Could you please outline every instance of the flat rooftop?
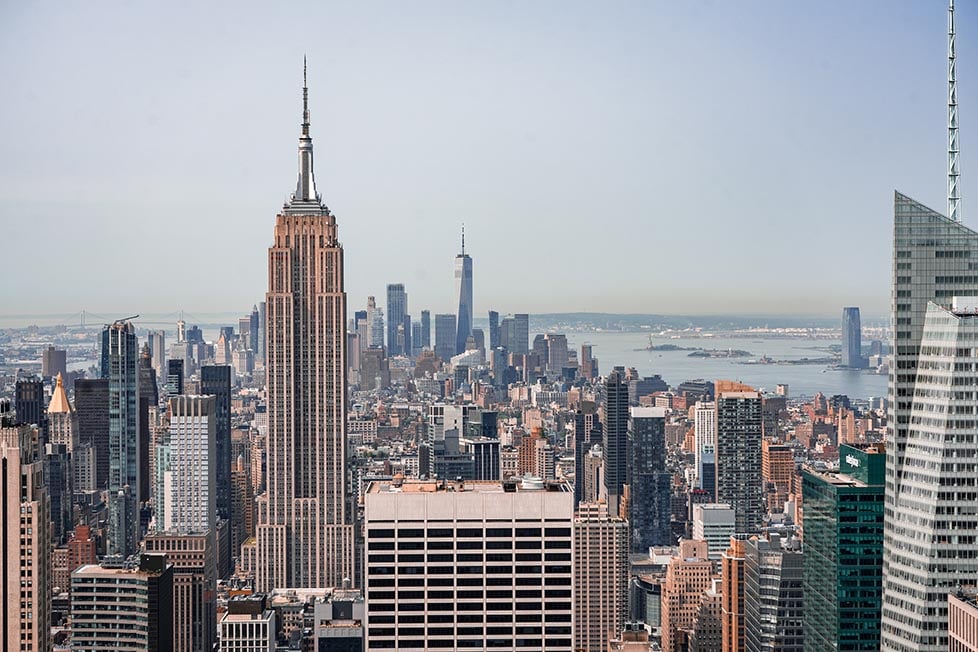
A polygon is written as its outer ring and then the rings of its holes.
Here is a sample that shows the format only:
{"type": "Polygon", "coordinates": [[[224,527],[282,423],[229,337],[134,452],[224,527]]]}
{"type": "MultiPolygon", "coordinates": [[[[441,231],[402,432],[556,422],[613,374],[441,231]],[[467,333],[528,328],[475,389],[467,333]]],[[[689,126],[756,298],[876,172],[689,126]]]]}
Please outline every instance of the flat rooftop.
{"type": "Polygon", "coordinates": [[[489,481],[469,481],[427,480],[405,479],[403,481],[391,480],[379,480],[371,482],[366,490],[367,494],[398,493],[509,493],[544,492],[569,492],[573,491],[568,483],[556,481],[542,481],[538,479],[534,479],[527,482],[522,479],[518,479],[511,482],[489,481]]]}
{"type": "Polygon", "coordinates": [[[841,473],[837,470],[829,470],[815,469],[805,464],[803,470],[819,478],[827,483],[837,487],[867,487],[876,485],[870,485],[850,475],[841,473]]]}

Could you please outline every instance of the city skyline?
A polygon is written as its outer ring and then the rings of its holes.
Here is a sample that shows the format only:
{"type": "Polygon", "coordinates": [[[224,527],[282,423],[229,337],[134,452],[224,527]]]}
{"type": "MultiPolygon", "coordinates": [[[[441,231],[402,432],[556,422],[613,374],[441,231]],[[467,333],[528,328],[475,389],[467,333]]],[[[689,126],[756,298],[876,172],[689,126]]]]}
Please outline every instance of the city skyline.
{"type": "MultiPolygon", "coordinates": [[[[390,283],[405,283],[416,306],[454,313],[450,273],[456,228],[465,221],[480,269],[475,312],[570,312],[580,310],[663,313],[833,313],[842,305],[861,305],[868,316],[886,312],[889,194],[895,188],[944,213],[946,139],[945,54],[940,44],[946,18],[924,4],[839,4],[809,8],[754,3],[700,12],[665,6],[626,5],[611,13],[579,5],[557,13],[551,4],[513,10],[469,6],[438,13],[434,4],[408,12],[331,7],[314,11],[357,56],[309,47],[311,80],[320,100],[327,202],[352,223],[345,231],[351,309],[390,283]],[[651,246],[665,269],[704,255],[710,259],[670,285],[643,286],[641,264],[651,246]],[[589,265],[554,265],[586,241],[594,266],[615,259],[625,280],[609,292],[589,265]],[[804,244],[825,258],[797,271],[792,221],[806,225],[804,244]],[[526,271],[510,260],[543,260],[544,289],[521,290],[526,271]],[[838,265],[838,234],[843,230],[859,246],[838,265]],[[468,168],[454,162],[470,151],[484,151],[468,168]],[[868,81],[853,60],[876,64],[868,81]],[[800,200],[812,187],[823,194],[819,203],[800,200]],[[370,12],[390,15],[396,31],[370,12]],[[413,226],[402,234],[396,226],[406,217],[413,226]],[[755,292],[743,293],[743,278],[750,278],[755,292]],[[375,239],[377,229],[399,236],[375,239]],[[697,237],[681,237],[695,223],[697,237]]],[[[287,184],[290,96],[299,52],[290,46],[258,55],[232,47],[279,21],[244,11],[214,35],[217,10],[195,9],[191,20],[157,9],[61,11],[10,7],[2,47],[18,52],[0,65],[15,100],[1,108],[0,212],[24,218],[9,221],[7,236],[14,267],[29,265],[32,238],[51,235],[49,254],[71,262],[72,284],[55,283],[65,271],[58,265],[7,291],[16,313],[49,313],[89,307],[109,311],[130,305],[155,279],[137,263],[138,245],[186,231],[188,243],[205,243],[244,265],[217,298],[200,276],[218,278],[227,260],[221,254],[174,272],[172,298],[158,293],[153,300],[190,311],[251,305],[266,283],[257,253],[270,244],[260,226],[287,184]],[[133,269],[131,288],[101,296],[104,246],[122,237],[134,245],[111,253],[133,269]],[[127,21],[153,20],[163,38],[138,39],[127,21]],[[136,198],[143,199],[141,219],[125,221],[136,198]],[[177,37],[187,40],[186,52],[168,46],[177,37]],[[41,36],[29,25],[44,20],[41,36]],[[202,175],[199,160],[214,166],[202,175]]],[[[978,95],[970,79],[977,46],[968,38],[958,44],[962,141],[962,219],[969,224],[969,119],[978,95]]],[[[958,24],[974,23],[975,4],[958,7],[958,24]]]]}

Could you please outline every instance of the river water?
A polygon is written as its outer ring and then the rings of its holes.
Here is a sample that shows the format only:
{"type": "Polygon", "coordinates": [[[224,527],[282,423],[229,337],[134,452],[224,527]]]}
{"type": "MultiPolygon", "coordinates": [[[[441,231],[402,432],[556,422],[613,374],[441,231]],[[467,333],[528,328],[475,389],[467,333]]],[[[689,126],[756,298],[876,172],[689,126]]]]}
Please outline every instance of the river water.
{"type": "Polygon", "coordinates": [[[788,384],[790,397],[811,396],[820,391],[826,395],[843,394],[855,399],[865,399],[887,396],[887,375],[853,370],[836,370],[825,364],[744,364],[766,356],[776,361],[829,357],[827,349],[835,341],[797,338],[771,339],[682,337],[675,339],[668,337],[652,337],[651,342],[657,345],[669,344],[681,347],[725,350],[732,349],[748,351],[752,356],[744,358],[709,358],[689,357],[690,351],[647,351],[650,339],[647,333],[598,332],[594,333],[567,333],[568,347],[580,352],[580,345],[586,343],[593,345],[593,355],[599,359],[599,370],[603,375],[616,366],[635,367],[642,376],[658,374],[673,387],[686,380],[700,378],[708,380],[724,379],[741,381],[758,389],[773,392],[778,383],[788,384]]]}

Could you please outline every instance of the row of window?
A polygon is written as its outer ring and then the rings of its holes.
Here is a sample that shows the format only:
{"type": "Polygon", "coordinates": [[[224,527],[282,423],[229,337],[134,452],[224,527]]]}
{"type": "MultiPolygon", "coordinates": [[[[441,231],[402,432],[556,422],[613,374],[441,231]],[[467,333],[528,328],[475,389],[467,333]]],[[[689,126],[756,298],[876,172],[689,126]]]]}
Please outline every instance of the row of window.
{"type": "Polygon", "coordinates": [[[369,618],[370,624],[394,624],[396,619],[397,623],[405,624],[409,623],[416,624],[431,623],[440,624],[462,623],[473,624],[506,624],[511,627],[513,623],[541,623],[541,617],[548,627],[553,623],[571,623],[571,615],[567,613],[560,613],[548,612],[542,615],[538,614],[463,614],[439,613],[417,614],[406,613],[392,614],[378,614],[371,612],[369,618]]]}
{"type": "MultiPolygon", "coordinates": [[[[427,530],[418,528],[401,528],[396,530],[396,537],[401,538],[462,538],[493,538],[506,537],[510,538],[514,536],[514,528],[491,527],[486,529],[478,528],[427,528],[427,530]]],[[[543,535],[550,537],[571,537],[571,528],[562,528],[516,527],[515,532],[515,537],[539,537],[543,535]]],[[[395,530],[387,528],[370,528],[367,533],[368,539],[395,538],[395,530]]]]}
{"type": "Polygon", "coordinates": [[[476,612],[489,611],[500,611],[511,615],[513,611],[571,611],[571,602],[555,602],[543,605],[538,600],[531,602],[484,602],[473,603],[435,602],[428,604],[418,602],[396,603],[375,602],[369,606],[372,620],[374,612],[393,612],[454,611],[472,611],[476,612]]]}
{"type": "Polygon", "coordinates": [[[402,639],[378,640],[372,641],[370,645],[372,649],[430,649],[453,648],[510,648],[514,647],[541,650],[571,650],[571,639],[553,638],[555,639],[546,639],[546,648],[544,648],[544,639],[529,639],[519,638],[515,639],[495,638],[487,639],[443,639],[424,640],[402,639]]]}
{"type": "MultiPolygon", "coordinates": [[[[511,589],[504,590],[460,589],[456,591],[430,589],[426,591],[422,590],[377,590],[371,589],[367,596],[372,600],[424,600],[479,599],[512,599],[515,592],[511,589]]],[[[571,598],[571,589],[547,589],[545,593],[540,589],[516,589],[514,598],[533,598],[540,599],[545,596],[549,598],[571,598]]]]}
{"type": "Polygon", "coordinates": [[[538,551],[513,553],[505,552],[489,552],[484,554],[480,552],[459,553],[455,554],[451,552],[435,553],[402,553],[398,554],[388,553],[370,554],[367,560],[371,563],[412,563],[435,562],[483,562],[508,562],[517,561],[540,562],[542,556],[544,561],[571,561],[571,552],[550,552],[542,553],[538,551]]]}
{"type": "Polygon", "coordinates": [[[481,540],[465,541],[427,541],[427,547],[424,540],[397,540],[396,545],[394,541],[368,541],[368,548],[369,552],[400,550],[401,551],[412,550],[474,550],[505,550],[538,549],[542,547],[548,549],[571,549],[571,542],[569,538],[543,541],[536,539],[515,540],[507,539],[485,541],[481,540]]]}

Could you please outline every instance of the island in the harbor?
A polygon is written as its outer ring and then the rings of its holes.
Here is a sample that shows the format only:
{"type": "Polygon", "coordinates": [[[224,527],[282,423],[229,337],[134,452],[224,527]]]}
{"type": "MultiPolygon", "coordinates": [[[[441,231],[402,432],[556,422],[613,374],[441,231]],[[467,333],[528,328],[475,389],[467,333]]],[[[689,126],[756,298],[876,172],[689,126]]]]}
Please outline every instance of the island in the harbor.
{"type": "Polygon", "coordinates": [[[688,354],[688,357],[715,358],[736,358],[751,357],[752,355],[749,351],[734,349],[697,349],[688,354]]]}

